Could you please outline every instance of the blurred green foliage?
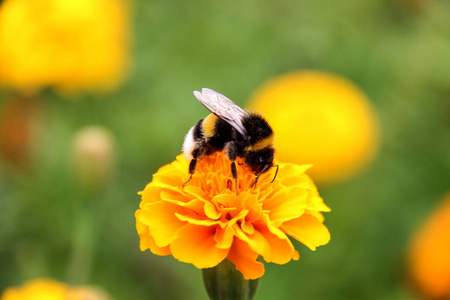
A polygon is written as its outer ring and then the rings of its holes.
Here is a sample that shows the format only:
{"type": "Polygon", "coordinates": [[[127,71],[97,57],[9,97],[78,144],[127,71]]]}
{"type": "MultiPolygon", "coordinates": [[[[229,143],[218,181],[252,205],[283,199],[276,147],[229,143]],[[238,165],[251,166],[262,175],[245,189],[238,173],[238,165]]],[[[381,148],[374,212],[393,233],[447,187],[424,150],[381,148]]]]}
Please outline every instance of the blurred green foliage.
{"type": "MultiPolygon", "coordinates": [[[[106,95],[82,94],[66,98],[47,91],[41,95],[43,128],[39,139],[33,147],[33,165],[30,172],[17,170],[4,161],[0,165],[0,290],[36,277],[49,277],[74,284],[102,285],[116,299],[207,299],[198,269],[173,259],[140,252],[134,216],[140,200],[136,193],[144,188],[158,168],[172,161],[179,152],[188,128],[208,113],[192,96],[192,90],[208,87],[222,92],[242,106],[258,85],[276,75],[299,69],[316,69],[330,71],[351,79],[368,95],[380,115],[382,135],[382,147],[376,161],[363,173],[351,180],[331,186],[319,186],[319,191],[333,212],[325,214],[325,223],[333,235],[330,244],[312,252],[299,244],[301,259],[283,266],[267,265],[265,273],[256,299],[404,299],[414,297],[406,274],[405,255],[409,240],[415,229],[450,187],[450,1],[311,0],[301,1],[156,1],[134,0],[134,58],[128,79],[121,89],[106,95]],[[94,124],[110,129],[116,138],[119,155],[115,172],[103,190],[88,193],[77,188],[71,172],[70,149],[74,134],[82,127],[94,124]]],[[[0,105],[13,95],[4,89],[0,95],[0,105]]]]}

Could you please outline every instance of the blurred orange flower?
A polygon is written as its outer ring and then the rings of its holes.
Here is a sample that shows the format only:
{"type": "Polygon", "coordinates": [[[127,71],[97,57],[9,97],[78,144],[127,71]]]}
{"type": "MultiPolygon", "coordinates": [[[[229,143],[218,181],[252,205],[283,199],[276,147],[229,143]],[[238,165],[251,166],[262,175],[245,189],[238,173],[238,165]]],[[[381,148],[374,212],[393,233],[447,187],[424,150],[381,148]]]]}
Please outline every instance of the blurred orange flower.
{"type": "Polygon", "coordinates": [[[317,247],[328,243],[330,239],[329,231],[323,224],[324,219],[322,213],[330,210],[324,203],[311,179],[304,172],[309,167],[280,163],[278,175],[274,182],[270,184],[275,172],[263,173],[256,187],[250,188],[255,176],[248,166],[237,164],[239,195],[234,190],[234,184],[229,161],[222,153],[217,153],[198,161],[195,174],[183,189],[182,184],[189,178],[189,162],[180,154],[174,162],[159,169],[151,181],[140,194],[142,198],[139,209],[135,213],[137,230],[140,237],[140,247],[142,251],[149,249],[156,255],[172,255],[180,261],[193,264],[198,268],[213,268],[226,258],[231,261],[246,279],[255,279],[264,275],[264,265],[256,259],[261,255],[266,262],[285,264],[292,259],[296,260],[300,257],[289,238],[294,238],[313,250],[317,247]]]}
{"type": "Polygon", "coordinates": [[[61,90],[67,91],[91,89],[109,89],[118,85],[123,78],[127,63],[129,51],[129,10],[125,1],[118,0],[4,0],[0,8],[0,84],[22,92],[34,92],[42,88],[51,87],[61,90]]]}
{"type": "Polygon", "coordinates": [[[409,250],[409,264],[411,276],[418,290],[423,293],[426,299],[450,299],[450,194],[447,194],[442,204],[433,212],[415,235],[409,250]]]}
{"type": "Polygon", "coordinates": [[[108,300],[110,299],[106,292],[101,289],[86,286],[76,287],[71,287],[67,285],[50,279],[40,278],[41,279],[36,279],[26,282],[23,286],[7,288],[1,295],[0,300],[88,300],[86,299],[95,300],[108,300]]]}
{"type": "Polygon", "coordinates": [[[373,159],[378,149],[379,136],[377,115],[366,96],[351,82],[341,77],[328,73],[316,71],[299,71],[282,75],[269,81],[256,90],[250,101],[250,107],[262,113],[272,126],[277,136],[277,155],[280,160],[303,164],[314,164],[309,172],[314,180],[324,183],[339,181],[352,176],[373,159]]]}
{"type": "Polygon", "coordinates": [[[38,103],[31,98],[18,98],[5,100],[0,108],[0,157],[13,165],[20,167],[28,167],[30,162],[30,155],[33,138],[40,124],[38,115],[39,109],[38,103]]]}

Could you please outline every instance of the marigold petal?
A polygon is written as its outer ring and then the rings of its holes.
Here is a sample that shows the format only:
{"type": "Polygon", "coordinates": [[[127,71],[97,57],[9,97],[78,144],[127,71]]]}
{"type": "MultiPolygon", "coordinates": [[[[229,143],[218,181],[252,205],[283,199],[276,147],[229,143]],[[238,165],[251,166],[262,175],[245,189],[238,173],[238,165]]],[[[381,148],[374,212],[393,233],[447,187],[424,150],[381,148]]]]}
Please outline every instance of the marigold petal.
{"type": "Polygon", "coordinates": [[[306,214],[298,218],[284,223],[281,228],[288,234],[309,248],[314,251],[319,246],[324,245],[328,243],[330,239],[330,234],[327,228],[318,220],[313,216],[306,214]]]}
{"type": "Polygon", "coordinates": [[[263,235],[267,242],[270,246],[268,253],[263,254],[264,260],[267,262],[273,262],[279,264],[284,264],[288,262],[292,259],[295,250],[293,244],[289,239],[282,231],[277,228],[273,226],[269,225],[268,227],[258,228],[259,232],[263,235]]]}
{"type": "Polygon", "coordinates": [[[288,262],[292,258],[293,254],[294,248],[288,237],[284,233],[280,231],[284,238],[280,238],[280,237],[273,233],[264,225],[256,226],[255,224],[255,232],[252,234],[246,234],[240,229],[236,231],[236,235],[239,239],[248,244],[251,249],[259,254],[263,257],[266,262],[273,262],[279,264],[284,264],[288,262]]]}
{"type": "Polygon", "coordinates": [[[183,154],[180,154],[176,156],[176,160],[171,163],[170,165],[175,168],[184,171],[187,175],[188,171],[189,163],[190,163],[183,154]]]}
{"type": "Polygon", "coordinates": [[[323,223],[325,218],[324,217],[322,213],[318,211],[308,211],[307,209],[306,214],[307,214],[311,215],[317,219],[320,223],[323,223]]]}
{"type": "Polygon", "coordinates": [[[178,229],[186,223],[176,217],[175,213],[186,212],[184,208],[172,204],[167,202],[160,201],[160,202],[146,204],[141,210],[140,214],[135,218],[140,222],[148,227],[149,233],[154,239],[156,244],[160,247],[166,247],[174,240],[174,236],[178,229]]]}
{"type": "Polygon", "coordinates": [[[146,234],[139,235],[140,237],[140,251],[144,251],[148,249],[153,253],[157,255],[164,256],[170,255],[171,254],[170,247],[168,246],[164,247],[160,247],[156,245],[155,241],[152,236],[151,237],[148,233],[146,234]]]}
{"type": "Polygon", "coordinates": [[[205,202],[201,199],[181,194],[177,190],[176,192],[172,191],[165,190],[161,190],[160,195],[160,199],[178,206],[181,206],[187,209],[192,211],[197,214],[202,215],[204,214],[204,210],[205,202]]]}
{"type": "Polygon", "coordinates": [[[160,199],[161,188],[160,187],[155,185],[151,182],[152,183],[147,184],[144,190],[137,193],[142,196],[141,197],[140,208],[142,208],[146,203],[150,203],[159,201],[160,199]]]}
{"type": "Polygon", "coordinates": [[[192,198],[195,198],[201,200],[206,203],[209,202],[209,201],[204,198],[205,193],[203,190],[196,186],[188,185],[183,190],[184,193],[192,198]]]}
{"type": "Polygon", "coordinates": [[[177,191],[173,191],[164,189],[160,189],[159,199],[170,202],[177,205],[184,206],[188,203],[195,198],[186,197],[185,195],[181,194],[177,191]]]}
{"type": "Polygon", "coordinates": [[[311,186],[308,190],[308,201],[307,210],[314,211],[319,211],[328,212],[332,210],[324,203],[322,198],[320,197],[317,189],[310,178],[307,179],[311,181],[311,186]]]}
{"type": "Polygon", "coordinates": [[[232,208],[233,207],[240,206],[243,198],[242,197],[238,197],[234,194],[220,194],[218,195],[217,195],[211,199],[211,202],[214,203],[219,206],[224,207],[228,207],[232,208]]]}
{"type": "Polygon", "coordinates": [[[203,213],[203,208],[205,201],[196,197],[188,195],[182,190],[177,187],[170,187],[164,184],[156,184],[153,182],[148,184],[144,190],[138,193],[141,197],[142,200],[140,204],[140,209],[147,203],[151,203],[156,202],[162,200],[176,204],[193,210],[198,213],[203,213]]]}
{"type": "Polygon", "coordinates": [[[323,200],[319,195],[311,197],[311,198],[308,204],[307,210],[310,211],[311,211],[330,212],[331,210],[323,201],[323,200]]]}
{"type": "Polygon", "coordinates": [[[175,213],[175,216],[181,221],[185,221],[191,224],[199,226],[212,226],[219,225],[220,221],[213,220],[206,218],[206,217],[193,214],[187,215],[183,214],[175,213]]]}
{"type": "Polygon", "coordinates": [[[172,243],[170,246],[171,251],[174,257],[182,262],[191,263],[198,268],[210,268],[215,266],[228,256],[229,249],[221,249],[216,246],[216,242],[214,239],[216,230],[216,226],[198,226],[190,224],[186,224],[178,230],[172,243]]]}
{"type": "Polygon", "coordinates": [[[269,251],[267,250],[270,246],[267,242],[267,241],[262,234],[258,231],[254,231],[254,233],[252,234],[246,234],[241,228],[237,228],[235,232],[236,237],[240,239],[242,241],[248,244],[251,249],[261,255],[269,251]]]}
{"type": "Polygon", "coordinates": [[[258,253],[252,250],[247,243],[244,242],[237,238],[234,238],[233,244],[227,257],[236,267],[243,275],[246,280],[255,279],[259,278],[263,276],[265,271],[263,263],[257,261],[258,253]]]}
{"type": "MultiPolygon", "coordinates": [[[[140,238],[140,250],[143,251],[150,249],[151,252],[157,255],[165,256],[166,255],[170,255],[170,249],[167,245],[167,247],[158,247],[155,242],[153,238],[149,233],[148,227],[142,224],[141,222],[137,221],[136,224],[136,228],[140,238]]],[[[136,219],[139,214],[140,214],[140,210],[139,210],[135,212],[136,219]]]]}
{"type": "Polygon", "coordinates": [[[220,217],[221,213],[221,212],[217,210],[216,206],[210,202],[206,203],[205,202],[204,208],[204,212],[207,217],[211,219],[217,219],[220,217]]]}
{"type": "Polygon", "coordinates": [[[223,228],[219,227],[218,226],[215,234],[214,239],[216,242],[216,247],[222,249],[228,249],[232,246],[234,234],[234,230],[233,230],[232,226],[227,226],[223,228]]]}
{"type": "Polygon", "coordinates": [[[300,217],[304,212],[307,205],[306,198],[307,200],[307,191],[303,188],[298,187],[294,187],[278,194],[272,198],[265,201],[263,209],[271,211],[269,214],[272,224],[277,227],[280,226],[283,222],[300,217]]]}
{"type": "Polygon", "coordinates": [[[310,164],[305,164],[301,165],[289,163],[280,163],[279,165],[280,171],[279,169],[280,174],[284,174],[288,175],[295,174],[300,174],[304,173],[314,165],[310,164]]]}
{"type": "Polygon", "coordinates": [[[280,164],[280,170],[279,170],[281,182],[284,186],[299,186],[305,188],[310,187],[311,183],[308,176],[304,172],[312,166],[310,165],[298,165],[287,163],[283,163],[285,164],[280,164]]]}
{"type": "Polygon", "coordinates": [[[245,218],[242,222],[241,227],[243,231],[247,234],[253,234],[255,230],[253,224],[249,222],[245,222],[245,218]]]}
{"type": "Polygon", "coordinates": [[[152,182],[156,185],[158,185],[168,187],[172,187],[177,189],[184,183],[183,180],[185,173],[181,170],[175,169],[170,167],[163,171],[158,171],[155,175],[154,173],[152,182]]]}

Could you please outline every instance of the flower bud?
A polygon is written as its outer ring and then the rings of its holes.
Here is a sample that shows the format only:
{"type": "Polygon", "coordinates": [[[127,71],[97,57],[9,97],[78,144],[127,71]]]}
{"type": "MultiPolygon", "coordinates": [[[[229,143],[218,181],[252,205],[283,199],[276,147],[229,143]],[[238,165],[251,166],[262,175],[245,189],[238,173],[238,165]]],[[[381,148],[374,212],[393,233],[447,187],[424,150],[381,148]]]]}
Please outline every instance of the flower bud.
{"type": "Polygon", "coordinates": [[[107,293],[102,289],[96,287],[86,286],[82,286],[78,287],[75,287],[70,290],[65,300],[109,300],[111,299],[107,293]]]}
{"type": "Polygon", "coordinates": [[[99,126],[88,126],[78,131],[73,140],[72,151],[74,172],[77,180],[82,187],[90,190],[100,188],[109,179],[114,168],[113,167],[115,161],[116,151],[115,141],[113,135],[106,128],[99,126]]]}

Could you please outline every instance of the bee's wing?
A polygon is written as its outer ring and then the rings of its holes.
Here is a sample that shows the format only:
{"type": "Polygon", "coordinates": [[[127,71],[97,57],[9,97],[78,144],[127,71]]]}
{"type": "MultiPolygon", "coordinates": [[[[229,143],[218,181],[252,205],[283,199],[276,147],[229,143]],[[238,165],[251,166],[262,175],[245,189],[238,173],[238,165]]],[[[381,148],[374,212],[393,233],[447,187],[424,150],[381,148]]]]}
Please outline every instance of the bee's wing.
{"type": "Polygon", "coordinates": [[[243,136],[246,137],[248,133],[242,123],[242,119],[249,114],[241,108],[232,101],[225,96],[213,90],[207,88],[203,88],[202,92],[194,91],[194,96],[211,112],[229,124],[235,129],[243,136]]]}

